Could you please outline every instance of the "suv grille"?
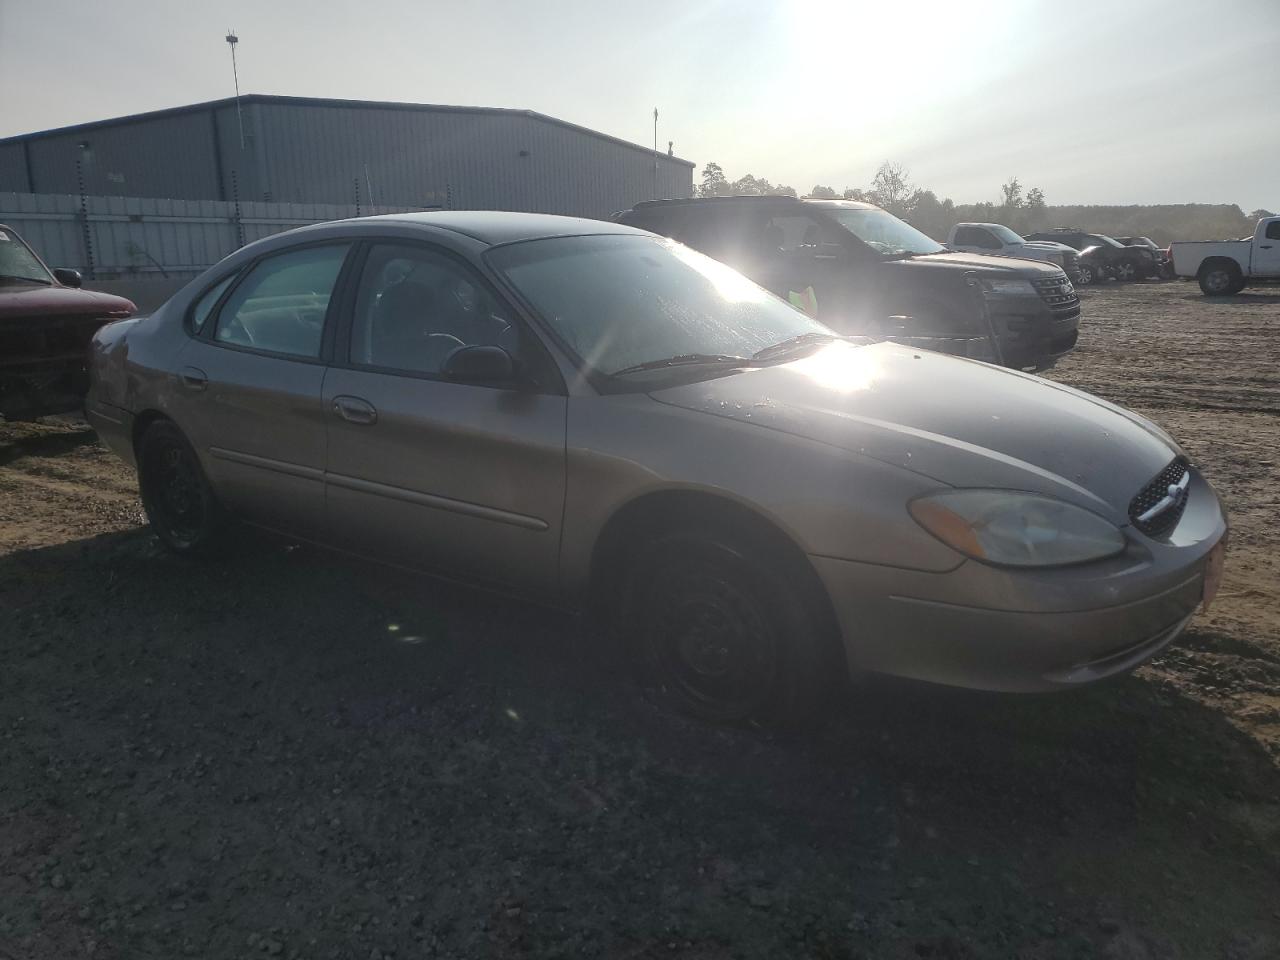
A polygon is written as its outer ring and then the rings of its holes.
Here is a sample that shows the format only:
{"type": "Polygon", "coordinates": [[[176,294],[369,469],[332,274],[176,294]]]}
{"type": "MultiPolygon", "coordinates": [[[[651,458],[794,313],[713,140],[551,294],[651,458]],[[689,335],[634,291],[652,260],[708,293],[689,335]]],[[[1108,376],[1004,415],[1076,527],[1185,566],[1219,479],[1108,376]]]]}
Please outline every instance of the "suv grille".
{"type": "Polygon", "coordinates": [[[1071,283],[1065,274],[1060,274],[1054,277],[1031,280],[1033,285],[1043,300],[1055,309],[1061,309],[1075,307],[1080,302],[1071,283]]]}
{"type": "Polygon", "coordinates": [[[1189,465],[1185,458],[1179,457],[1174,460],[1133,498],[1129,506],[1129,516],[1135,527],[1149,536],[1157,537],[1169,532],[1176,526],[1185,509],[1188,498],[1189,465]]]}

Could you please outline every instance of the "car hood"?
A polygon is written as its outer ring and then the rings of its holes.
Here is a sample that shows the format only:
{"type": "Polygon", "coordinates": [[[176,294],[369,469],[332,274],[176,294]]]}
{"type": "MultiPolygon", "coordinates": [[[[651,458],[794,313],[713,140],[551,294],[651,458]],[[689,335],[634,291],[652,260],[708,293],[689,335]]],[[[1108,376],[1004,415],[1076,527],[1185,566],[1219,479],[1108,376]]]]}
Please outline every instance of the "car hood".
{"type": "Polygon", "coordinates": [[[885,267],[911,270],[928,269],[936,271],[947,270],[961,272],[973,271],[987,277],[1001,276],[1010,278],[1035,279],[1054,277],[1061,274],[1061,269],[1055,265],[1038,263],[1006,257],[948,251],[943,253],[923,255],[899,260],[888,260],[885,267]]]}
{"type": "Polygon", "coordinates": [[[1053,252],[1067,252],[1076,253],[1075,249],[1066,244],[1050,241],[1027,241],[1022,245],[1028,248],[1053,252]]]}
{"type": "Polygon", "coordinates": [[[0,281],[0,318],[41,316],[96,315],[107,317],[124,317],[136,312],[136,306],[128,299],[104,293],[56,285],[52,286],[0,281]]]}
{"type": "Polygon", "coordinates": [[[852,453],[882,461],[951,486],[1030,490],[1065,499],[1107,516],[1120,525],[1127,522],[1127,507],[1134,495],[1180,453],[1175,443],[1154,424],[1107,402],[1053,382],[985,364],[887,343],[862,346],[839,342],[794,361],[650,393],[659,402],[799,436],[852,453]]]}

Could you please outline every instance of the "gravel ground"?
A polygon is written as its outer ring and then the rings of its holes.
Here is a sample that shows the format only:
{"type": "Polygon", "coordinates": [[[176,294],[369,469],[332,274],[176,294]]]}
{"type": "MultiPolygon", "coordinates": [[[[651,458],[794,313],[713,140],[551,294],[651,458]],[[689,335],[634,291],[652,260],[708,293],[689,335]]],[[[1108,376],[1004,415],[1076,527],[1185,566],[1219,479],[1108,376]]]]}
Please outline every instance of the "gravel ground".
{"type": "Polygon", "coordinates": [[[1036,698],[982,695],[881,680],[857,687],[822,732],[802,738],[702,727],[659,712],[595,656],[588,630],[560,615],[274,542],[256,542],[215,566],[189,566],[163,555],[143,525],[132,476],[75,421],[0,427],[0,958],[375,957],[1270,958],[1280,955],[1280,661],[1276,448],[1280,446],[1280,297],[1259,292],[1208,302],[1188,283],[1112,285],[1086,293],[1082,347],[1052,375],[1142,411],[1168,426],[1217,484],[1233,515],[1232,551],[1222,599],[1165,655],[1133,676],[1076,694],[1036,698]]]}

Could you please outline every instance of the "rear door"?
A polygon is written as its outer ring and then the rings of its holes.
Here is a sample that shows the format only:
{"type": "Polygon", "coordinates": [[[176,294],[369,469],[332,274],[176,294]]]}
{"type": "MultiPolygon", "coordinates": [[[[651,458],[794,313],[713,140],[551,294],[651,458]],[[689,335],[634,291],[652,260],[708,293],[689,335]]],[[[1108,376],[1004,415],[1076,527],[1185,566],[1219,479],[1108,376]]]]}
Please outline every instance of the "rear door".
{"type": "Polygon", "coordinates": [[[327,425],[326,502],[329,535],[336,544],[355,552],[452,577],[487,582],[528,593],[553,596],[558,588],[558,553],[565,488],[566,396],[547,355],[517,315],[467,262],[431,244],[390,240],[367,243],[350,307],[344,305],[333,365],[325,379],[323,405],[327,425]],[[445,359],[458,345],[495,344],[511,353],[526,372],[520,388],[453,381],[441,373],[445,359]]]}
{"type": "Polygon", "coordinates": [[[179,355],[179,383],[173,394],[172,414],[195,447],[219,497],[234,514],[254,523],[309,539],[319,537],[323,521],[323,474],[327,426],[321,403],[325,367],[323,357],[327,317],[351,245],[345,241],[302,246],[264,256],[235,277],[223,279],[196,302],[191,318],[193,337],[179,355]]]}

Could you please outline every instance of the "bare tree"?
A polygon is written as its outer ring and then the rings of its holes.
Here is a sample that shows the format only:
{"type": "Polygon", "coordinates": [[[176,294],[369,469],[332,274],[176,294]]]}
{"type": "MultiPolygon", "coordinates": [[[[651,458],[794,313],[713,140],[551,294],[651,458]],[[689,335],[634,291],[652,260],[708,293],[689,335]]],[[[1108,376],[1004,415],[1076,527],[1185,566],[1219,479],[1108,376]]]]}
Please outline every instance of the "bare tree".
{"type": "Polygon", "coordinates": [[[911,211],[911,201],[915,193],[915,189],[908,179],[908,172],[899,164],[887,160],[879,168],[873,180],[871,191],[867,195],[867,200],[900,217],[908,216],[911,211]]]}

